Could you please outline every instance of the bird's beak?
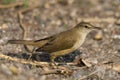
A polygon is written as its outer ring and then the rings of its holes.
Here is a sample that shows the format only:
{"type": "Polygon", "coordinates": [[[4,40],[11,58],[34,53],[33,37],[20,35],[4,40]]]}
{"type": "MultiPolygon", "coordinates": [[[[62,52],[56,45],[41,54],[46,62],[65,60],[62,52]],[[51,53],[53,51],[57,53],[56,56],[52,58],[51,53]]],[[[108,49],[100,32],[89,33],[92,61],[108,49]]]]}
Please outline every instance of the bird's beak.
{"type": "Polygon", "coordinates": [[[102,30],[101,29],[100,27],[94,27],[94,29],[102,30]]]}

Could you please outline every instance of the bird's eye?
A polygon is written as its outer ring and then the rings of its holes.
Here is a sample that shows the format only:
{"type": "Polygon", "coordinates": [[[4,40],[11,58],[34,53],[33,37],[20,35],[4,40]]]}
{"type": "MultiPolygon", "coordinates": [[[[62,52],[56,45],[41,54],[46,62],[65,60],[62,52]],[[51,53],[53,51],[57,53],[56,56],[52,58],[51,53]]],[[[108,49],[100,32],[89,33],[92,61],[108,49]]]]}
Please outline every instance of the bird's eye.
{"type": "Polygon", "coordinates": [[[88,26],[83,26],[86,28],[88,28],[88,26]]]}

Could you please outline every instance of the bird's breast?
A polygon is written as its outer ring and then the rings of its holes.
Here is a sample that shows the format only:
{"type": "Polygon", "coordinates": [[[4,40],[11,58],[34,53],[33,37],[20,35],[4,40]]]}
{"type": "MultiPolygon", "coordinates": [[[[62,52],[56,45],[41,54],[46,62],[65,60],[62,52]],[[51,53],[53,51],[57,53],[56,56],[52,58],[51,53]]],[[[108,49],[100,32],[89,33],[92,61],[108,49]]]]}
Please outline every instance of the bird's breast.
{"type": "Polygon", "coordinates": [[[83,35],[78,34],[80,35],[77,40],[73,47],[74,49],[78,49],[84,42],[86,37],[86,34],[81,34],[83,35]]]}

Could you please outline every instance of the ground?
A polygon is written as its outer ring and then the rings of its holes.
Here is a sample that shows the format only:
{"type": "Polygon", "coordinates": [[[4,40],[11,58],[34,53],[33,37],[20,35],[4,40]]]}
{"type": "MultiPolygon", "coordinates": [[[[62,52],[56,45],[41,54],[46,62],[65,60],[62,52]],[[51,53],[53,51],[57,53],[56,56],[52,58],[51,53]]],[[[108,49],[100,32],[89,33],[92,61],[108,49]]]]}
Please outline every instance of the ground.
{"type": "MultiPolygon", "coordinates": [[[[52,1],[46,0],[37,0],[40,2],[34,1],[35,2],[39,3],[39,6],[24,13],[23,12],[22,21],[23,23],[26,27],[27,34],[27,38],[25,39],[30,39],[34,40],[41,39],[46,37],[69,29],[73,27],[82,20],[84,21],[88,21],[92,24],[96,26],[100,27],[103,29],[100,31],[94,31],[89,34],[86,39],[84,43],[78,50],[74,52],[69,55],[63,57],[59,57],[55,60],[57,61],[64,62],[62,61],[68,62],[72,62],[75,58],[80,57],[88,63],[93,66],[88,66],[88,65],[84,63],[87,68],[80,69],[74,70],[70,76],[61,75],[59,74],[55,74],[41,75],[41,73],[42,69],[40,67],[32,66],[28,64],[25,64],[12,61],[4,59],[0,59],[0,79],[3,80],[119,80],[120,78],[120,67],[118,67],[116,67],[116,63],[120,66],[120,12],[120,0],[50,0],[52,1]],[[115,66],[116,69],[112,68],[114,67],[109,68],[104,65],[98,63],[101,63],[105,61],[106,61],[110,62],[106,64],[115,66]],[[96,72],[91,75],[88,75],[92,73],[92,72],[96,72]],[[100,40],[99,38],[95,36],[100,36],[100,40]],[[84,79],[84,76],[88,76],[86,77],[84,79]]],[[[10,44],[6,44],[8,40],[13,39],[22,39],[23,35],[22,32],[23,32],[21,28],[20,29],[20,25],[17,14],[20,9],[24,9],[24,7],[10,7],[8,8],[0,8],[0,54],[8,54],[12,56],[13,57],[21,58],[25,58],[25,53],[27,57],[28,52],[26,52],[23,46],[23,45],[10,44]]],[[[39,56],[37,56],[37,61],[39,61],[39,56]]],[[[36,4],[32,3],[31,6],[36,4]]],[[[3,1],[0,1],[1,5],[3,1]]],[[[36,56],[35,59],[36,61],[36,56]]],[[[45,58],[47,57],[42,57],[45,58]]]]}

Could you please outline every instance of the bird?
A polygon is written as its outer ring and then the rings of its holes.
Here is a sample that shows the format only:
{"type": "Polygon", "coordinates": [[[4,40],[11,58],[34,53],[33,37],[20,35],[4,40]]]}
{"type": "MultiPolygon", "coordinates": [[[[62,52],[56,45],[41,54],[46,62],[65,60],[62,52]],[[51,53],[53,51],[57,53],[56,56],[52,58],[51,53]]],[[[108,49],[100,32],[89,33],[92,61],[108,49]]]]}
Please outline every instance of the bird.
{"type": "Polygon", "coordinates": [[[86,38],[86,37],[91,31],[99,29],[98,30],[102,29],[99,27],[94,26],[88,22],[81,22],[79,23],[72,28],[68,30],[61,32],[57,34],[55,34],[51,36],[41,39],[37,40],[9,40],[8,43],[15,44],[19,44],[28,45],[36,47],[35,52],[46,52],[50,54],[50,59],[53,63],[56,57],[68,54],[78,49],[84,42],[86,38]]]}

